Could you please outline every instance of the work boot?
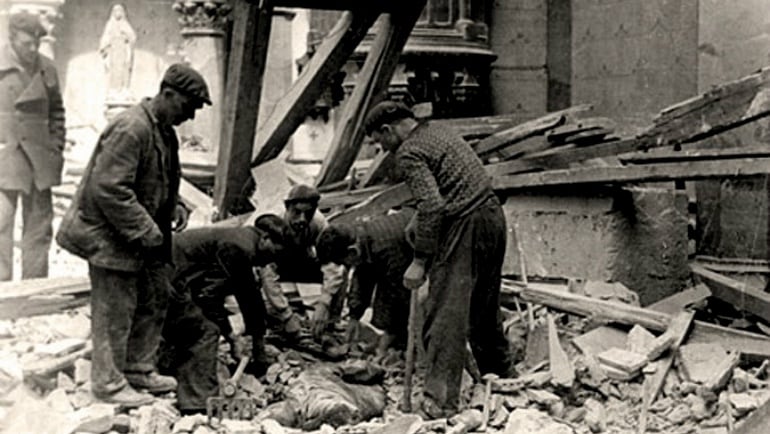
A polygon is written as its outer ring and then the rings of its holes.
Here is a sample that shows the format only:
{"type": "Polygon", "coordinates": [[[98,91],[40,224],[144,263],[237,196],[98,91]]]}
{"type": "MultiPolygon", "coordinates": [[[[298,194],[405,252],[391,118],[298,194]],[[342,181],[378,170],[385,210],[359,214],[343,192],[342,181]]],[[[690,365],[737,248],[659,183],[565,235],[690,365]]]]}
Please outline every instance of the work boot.
{"type": "Polygon", "coordinates": [[[125,408],[137,408],[143,406],[152,404],[154,402],[155,398],[148,393],[140,392],[137,391],[129,385],[126,386],[113,393],[109,394],[94,393],[96,398],[103,402],[113,404],[117,404],[125,408]]]}
{"type": "Polygon", "coordinates": [[[154,371],[147,373],[125,373],[125,376],[129,383],[136,388],[146,390],[151,393],[164,393],[174,391],[177,389],[177,382],[173,377],[161,375],[154,371]]]}

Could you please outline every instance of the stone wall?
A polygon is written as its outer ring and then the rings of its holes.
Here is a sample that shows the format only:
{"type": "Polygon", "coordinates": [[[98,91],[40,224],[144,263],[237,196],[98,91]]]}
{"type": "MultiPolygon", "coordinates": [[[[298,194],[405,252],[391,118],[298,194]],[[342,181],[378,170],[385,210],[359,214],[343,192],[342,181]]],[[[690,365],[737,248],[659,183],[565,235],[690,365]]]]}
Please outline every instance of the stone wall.
{"type": "Polygon", "coordinates": [[[490,80],[493,110],[494,114],[511,113],[517,114],[522,121],[534,118],[546,112],[548,92],[548,79],[546,66],[547,28],[547,0],[495,0],[490,29],[490,43],[492,50],[499,57],[492,65],[490,80]]]}
{"type": "Polygon", "coordinates": [[[596,115],[609,116],[644,125],[662,108],[695,95],[697,91],[697,62],[698,0],[622,0],[610,2],[591,0],[573,0],[572,54],[573,60],[572,103],[594,103],[596,115]]]}
{"type": "Polygon", "coordinates": [[[504,205],[509,231],[503,274],[521,275],[515,234],[520,235],[520,244],[525,260],[528,275],[546,278],[574,278],[605,281],[619,281],[639,294],[641,303],[646,305],[685,288],[689,275],[687,264],[687,198],[683,191],[647,188],[610,189],[604,190],[596,188],[589,191],[565,190],[545,192],[541,194],[519,194],[509,196],[504,205]]]}
{"type": "MultiPolygon", "coordinates": [[[[699,91],[703,93],[715,85],[747,75],[763,67],[770,66],[770,8],[765,0],[743,0],[739,2],[725,2],[717,0],[699,0],[698,82],[699,91]]],[[[697,249],[699,254],[727,257],[766,259],[768,254],[765,240],[767,232],[767,194],[764,175],[747,179],[719,181],[702,181],[696,183],[698,206],[697,231],[699,235],[697,249]]],[[[770,121],[764,120],[723,134],[708,143],[710,147],[761,146],[769,144],[770,121]]]]}

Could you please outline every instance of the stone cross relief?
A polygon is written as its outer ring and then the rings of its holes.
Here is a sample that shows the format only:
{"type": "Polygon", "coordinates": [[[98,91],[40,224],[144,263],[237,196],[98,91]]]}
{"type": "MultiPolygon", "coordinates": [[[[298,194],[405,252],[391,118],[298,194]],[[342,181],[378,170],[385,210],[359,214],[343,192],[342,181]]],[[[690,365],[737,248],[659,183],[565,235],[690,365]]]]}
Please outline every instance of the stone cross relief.
{"type": "Polygon", "coordinates": [[[112,103],[123,104],[132,102],[132,97],[130,93],[130,84],[133,67],[134,53],[134,48],[136,41],[136,33],[128,21],[126,10],[122,4],[114,4],[100,40],[99,51],[104,63],[107,87],[106,99],[108,105],[112,103]]]}

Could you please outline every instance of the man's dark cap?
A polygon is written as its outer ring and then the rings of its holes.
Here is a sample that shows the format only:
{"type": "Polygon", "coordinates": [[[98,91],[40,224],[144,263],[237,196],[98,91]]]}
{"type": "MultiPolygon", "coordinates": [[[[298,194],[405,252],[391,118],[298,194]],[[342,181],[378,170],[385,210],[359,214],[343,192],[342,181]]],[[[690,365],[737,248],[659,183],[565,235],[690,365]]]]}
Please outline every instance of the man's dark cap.
{"type": "Polygon", "coordinates": [[[196,98],[205,104],[212,105],[207,85],[200,73],[187,65],[181,63],[177,63],[170,66],[166,71],[162,80],[162,84],[191,97],[196,98]]]}
{"type": "Polygon", "coordinates": [[[305,202],[317,204],[320,199],[320,193],[315,187],[304,184],[299,184],[291,188],[284,202],[287,206],[294,203],[305,202]]]}
{"type": "Polygon", "coordinates": [[[398,120],[415,117],[413,112],[404,103],[393,101],[388,101],[379,102],[370,110],[365,119],[364,124],[365,130],[367,135],[371,135],[376,130],[382,126],[398,120]]]}
{"type": "Polygon", "coordinates": [[[31,35],[37,38],[39,38],[47,34],[45,27],[41,23],[38,15],[25,11],[20,11],[12,14],[9,18],[9,28],[11,32],[22,31],[31,35]]]}

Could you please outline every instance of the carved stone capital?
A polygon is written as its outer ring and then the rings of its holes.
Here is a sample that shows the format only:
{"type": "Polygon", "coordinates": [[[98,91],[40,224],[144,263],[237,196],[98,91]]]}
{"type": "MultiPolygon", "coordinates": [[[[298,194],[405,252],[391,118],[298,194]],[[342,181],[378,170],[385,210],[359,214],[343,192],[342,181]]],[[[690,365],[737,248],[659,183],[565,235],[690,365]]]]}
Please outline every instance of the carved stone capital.
{"type": "Polygon", "coordinates": [[[173,5],[172,8],[181,15],[179,18],[179,22],[182,27],[182,36],[198,35],[223,36],[226,29],[228,17],[232,8],[226,0],[176,0],[173,5]]]}

